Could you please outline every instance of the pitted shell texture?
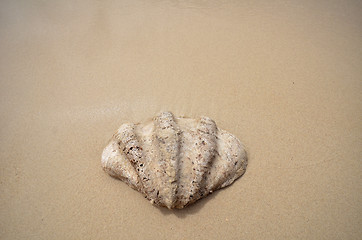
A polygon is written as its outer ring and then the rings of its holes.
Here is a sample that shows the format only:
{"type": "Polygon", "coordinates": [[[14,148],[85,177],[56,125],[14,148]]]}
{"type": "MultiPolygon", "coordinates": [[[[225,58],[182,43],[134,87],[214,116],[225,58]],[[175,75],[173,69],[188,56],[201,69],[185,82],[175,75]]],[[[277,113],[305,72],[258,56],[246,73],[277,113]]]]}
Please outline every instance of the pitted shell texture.
{"type": "Polygon", "coordinates": [[[237,138],[231,134],[218,128],[213,120],[207,117],[196,119],[181,117],[176,117],[170,112],[162,112],[150,120],[143,123],[134,124],[130,123],[123,124],[113,136],[104,150],[102,156],[102,168],[110,175],[123,181],[131,187],[142,193],[151,203],[168,208],[183,208],[206,196],[216,190],[228,186],[245,173],[247,162],[246,153],[243,146],[237,138]]]}

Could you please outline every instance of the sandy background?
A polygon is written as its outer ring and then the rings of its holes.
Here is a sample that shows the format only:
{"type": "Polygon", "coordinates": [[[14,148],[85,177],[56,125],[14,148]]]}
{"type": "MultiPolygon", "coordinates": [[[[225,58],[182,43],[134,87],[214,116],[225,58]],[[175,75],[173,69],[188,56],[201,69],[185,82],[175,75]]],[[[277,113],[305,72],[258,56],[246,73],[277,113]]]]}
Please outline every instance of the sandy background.
{"type": "Polygon", "coordinates": [[[146,1],[1,1],[0,6],[0,157],[0,239],[329,239],[361,239],[362,233],[362,164],[362,43],[362,3],[357,1],[189,1],[152,0],[146,1]],[[204,115],[212,117],[220,127],[234,133],[247,146],[249,165],[246,174],[229,188],[219,191],[185,210],[171,211],[153,207],[137,192],[104,173],[100,166],[101,151],[114,132],[124,121],[140,122],[161,110],[170,110],[176,114],[194,117],[204,115]]]}

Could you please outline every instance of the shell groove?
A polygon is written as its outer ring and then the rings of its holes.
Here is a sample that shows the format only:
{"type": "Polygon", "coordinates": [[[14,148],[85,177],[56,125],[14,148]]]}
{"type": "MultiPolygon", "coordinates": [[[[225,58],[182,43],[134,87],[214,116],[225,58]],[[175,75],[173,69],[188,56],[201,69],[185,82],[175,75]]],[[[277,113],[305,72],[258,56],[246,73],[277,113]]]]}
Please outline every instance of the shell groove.
{"type": "Polygon", "coordinates": [[[231,134],[218,128],[213,120],[207,117],[196,119],[181,117],[176,117],[170,112],[162,112],[151,120],[143,123],[133,124],[129,123],[123,124],[113,136],[104,150],[102,156],[102,168],[110,175],[123,181],[131,187],[142,193],[151,203],[168,208],[183,208],[206,196],[216,190],[228,186],[245,173],[247,162],[246,153],[243,146],[237,138],[231,134]]]}

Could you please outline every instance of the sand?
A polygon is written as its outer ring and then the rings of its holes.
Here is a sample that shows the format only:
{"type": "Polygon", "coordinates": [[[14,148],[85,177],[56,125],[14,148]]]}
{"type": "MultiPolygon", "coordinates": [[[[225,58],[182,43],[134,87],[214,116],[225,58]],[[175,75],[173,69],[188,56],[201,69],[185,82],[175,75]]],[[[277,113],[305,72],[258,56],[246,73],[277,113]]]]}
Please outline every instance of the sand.
{"type": "Polygon", "coordinates": [[[359,239],[362,235],[362,189],[361,185],[362,131],[362,59],[361,42],[362,4],[356,1],[192,1],[0,1],[0,239],[359,239]],[[170,110],[176,115],[195,117],[206,115],[215,120],[219,127],[236,135],[247,147],[249,162],[245,175],[228,188],[218,191],[186,209],[172,211],[155,207],[121,181],[109,177],[101,168],[101,153],[111,135],[122,123],[143,121],[162,110],[170,110]]]}

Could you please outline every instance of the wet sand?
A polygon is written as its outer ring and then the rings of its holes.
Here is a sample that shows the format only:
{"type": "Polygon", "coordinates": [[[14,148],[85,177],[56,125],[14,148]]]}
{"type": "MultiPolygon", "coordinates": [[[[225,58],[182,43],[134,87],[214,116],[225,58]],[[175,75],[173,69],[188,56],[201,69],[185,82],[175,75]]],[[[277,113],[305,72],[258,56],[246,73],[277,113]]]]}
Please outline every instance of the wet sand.
{"type": "Polygon", "coordinates": [[[332,1],[274,1],[157,1],[56,1],[1,1],[0,6],[0,231],[0,239],[357,239],[362,236],[361,200],[362,98],[361,3],[332,1]],[[245,175],[231,186],[214,194],[183,210],[171,211],[152,206],[137,192],[103,172],[100,165],[101,153],[110,137],[122,123],[142,121],[162,110],[169,110],[178,115],[193,117],[205,115],[214,119],[220,127],[236,135],[247,147],[249,164],[245,175]]]}

